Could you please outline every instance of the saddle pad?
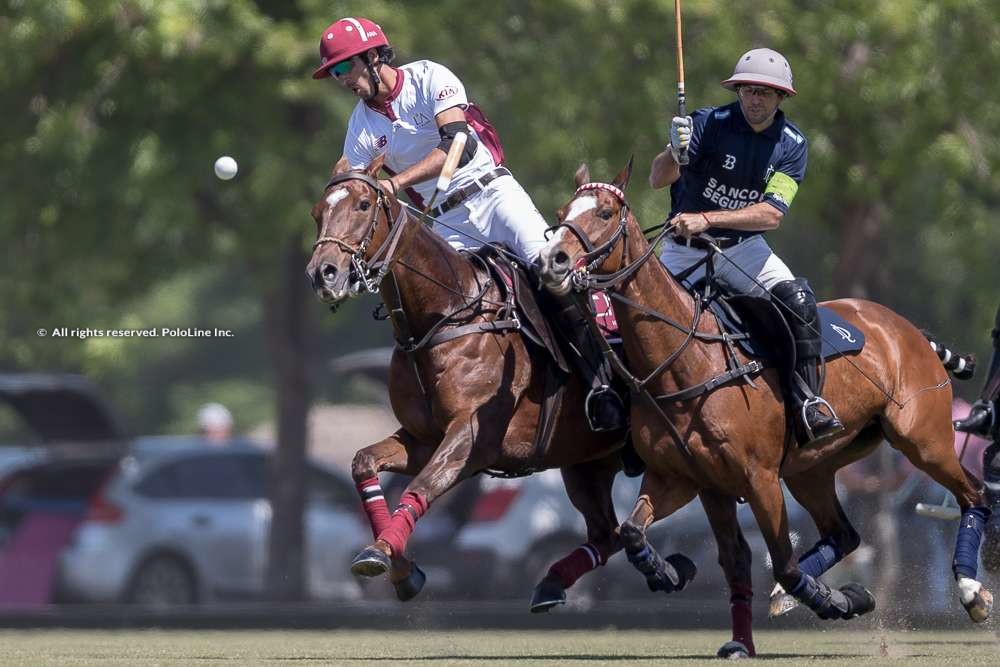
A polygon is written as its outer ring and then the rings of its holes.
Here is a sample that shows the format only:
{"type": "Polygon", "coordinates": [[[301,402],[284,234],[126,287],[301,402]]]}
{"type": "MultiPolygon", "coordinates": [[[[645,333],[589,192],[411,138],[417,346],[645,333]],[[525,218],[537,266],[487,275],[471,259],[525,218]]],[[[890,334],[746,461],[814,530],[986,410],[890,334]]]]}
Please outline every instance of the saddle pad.
{"type": "Polygon", "coordinates": [[[591,291],[591,297],[592,303],[595,313],[595,319],[601,332],[607,340],[614,342],[620,342],[619,326],[610,300],[605,291],[601,290],[591,291]]]}
{"type": "MultiPolygon", "coordinates": [[[[831,309],[821,305],[819,308],[820,330],[822,341],[822,354],[824,359],[831,359],[840,355],[856,353],[863,349],[865,342],[865,337],[862,331],[847,321],[831,309]]],[[[742,329],[735,323],[721,304],[714,300],[710,304],[711,311],[717,316],[722,327],[730,334],[741,333],[742,329]]],[[[766,348],[752,338],[738,341],[740,346],[747,354],[757,357],[767,357],[766,348]]]]}

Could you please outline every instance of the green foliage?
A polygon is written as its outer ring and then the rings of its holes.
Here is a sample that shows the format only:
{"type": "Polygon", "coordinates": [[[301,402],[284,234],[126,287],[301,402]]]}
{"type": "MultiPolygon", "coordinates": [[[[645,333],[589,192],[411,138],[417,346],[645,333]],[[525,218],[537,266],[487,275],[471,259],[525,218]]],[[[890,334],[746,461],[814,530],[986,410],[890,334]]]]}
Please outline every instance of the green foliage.
{"type": "MultiPolygon", "coordinates": [[[[399,63],[427,57],[451,66],[497,126],[513,169],[547,217],[570,195],[575,166],[587,160],[595,177],[610,177],[634,154],[637,162],[629,195],[646,226],[665,216],[668,196],[645,185],[649,162],[665,143],[676,87],[673,5],[669,0],[519,0],[471,5],[460,0],[348,2],[244,0],[63,0],[56,2],[12,0],[0,8],[0,90],[6,114],[0,129],[0,241],[7,250],[0,283],[2,368],[83,370],[122,390],[127,412],[144,425],[179,427],[190,407],[213,387],[240,401],[264,400],[269,379],[255,296],[276,282],[281,264],[278,251],[290,234],[301,235],[304,250],[314,234],[307,212],[338,155],[353,99],[330,82],[311,80],[319,31],[337,17],[359,12],[380,22],[396,47],[399,63]],[[35,336],[39,326],[198,326],[200,320],[240,331],[237,342],[213,347],[186,338],[143,342],[101,339],[58,343],[35,336]],[[238,159],[241,172],[233,182],[216,181],[210,166],[221,153],[238,159]],[[230,378],[249,383],[241,399],[230,378]]],[[[991,169],[999,157],[1000,102],[991,87],[1000,54],[1000,5],[986,0],[946,0],[938,3],[784,0],[761,3],[690,0],[683,5],[688,108],[731,100],[719,84],[743,50],[766,44],[783,52],[792,64],[800,94],[783,105],[811,140],[810,171],[793,209],[772,240],[793,269],[806,274],[824,296],[873,297],[952,341],[984,352],[1000,274],[1000,240],[990,219],[1000,195],[1000,181],[991,169]]],[[[323,320],[326,354],[389,340],[388,328],[365,317],[372,304],[359,302],[323,320]]]]}

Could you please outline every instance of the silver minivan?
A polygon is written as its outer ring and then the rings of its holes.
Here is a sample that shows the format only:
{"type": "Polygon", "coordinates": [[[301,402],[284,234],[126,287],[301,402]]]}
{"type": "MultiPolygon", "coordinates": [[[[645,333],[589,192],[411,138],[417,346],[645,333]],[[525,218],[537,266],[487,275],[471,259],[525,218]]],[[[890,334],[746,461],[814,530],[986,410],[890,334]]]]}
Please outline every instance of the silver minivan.
{"type": "MultiPolygon", "coordinates": [[[[53,599],[59,601],[111,602],[124,601],[156,606],[260,597],[264,592],[271,513],[268,489],[270,452],[248,442],[234,442],[221,447],[209,445],[197,437],[138,438],[123,456],[50,457],[10,471],[0,484],[0,520],[8,552],[20,548],[36,563],[45,548],[55,547],[53,599]],[[65,539],[55,544],[53,534],[63,530],[65,539]]],[[[348,475],[309,461],[306,519],[306,587],[310,599],[356,599],[362,591],[349,571],[350,559],[369,537],[348,475]]],[[[6,559],[8,563],[26,562],[15,557],[6,559]]]]}

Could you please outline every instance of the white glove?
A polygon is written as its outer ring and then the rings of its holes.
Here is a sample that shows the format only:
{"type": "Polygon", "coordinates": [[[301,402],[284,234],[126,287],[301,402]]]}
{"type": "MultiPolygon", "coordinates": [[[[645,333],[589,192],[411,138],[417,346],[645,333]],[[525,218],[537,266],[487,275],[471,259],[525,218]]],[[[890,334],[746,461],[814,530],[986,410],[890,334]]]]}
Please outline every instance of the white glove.
{"type": "Polygon", "coordinates": [[[669,147],[675,160],[679,165],[681,161],[680,155],[685,154],[689,146],[692,134],[693,122],[690,116],[681,117],[677,116],[672,119],[670,130],[670,142],[669,147]]]}

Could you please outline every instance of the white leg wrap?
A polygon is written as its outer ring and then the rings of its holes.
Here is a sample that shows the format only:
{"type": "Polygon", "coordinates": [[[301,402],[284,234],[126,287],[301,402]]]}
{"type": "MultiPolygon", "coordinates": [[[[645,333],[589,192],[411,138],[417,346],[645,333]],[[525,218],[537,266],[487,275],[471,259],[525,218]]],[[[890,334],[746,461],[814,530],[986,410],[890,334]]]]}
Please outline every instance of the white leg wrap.
{"type": "Polygon", "coordinates": [[[974,599],[976,595],[982,588],[982,584],[978,581],[964,576],[960,576],[957,581],[960,599],[963,605],[969,605],[974,599]]]}

